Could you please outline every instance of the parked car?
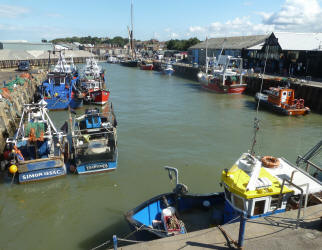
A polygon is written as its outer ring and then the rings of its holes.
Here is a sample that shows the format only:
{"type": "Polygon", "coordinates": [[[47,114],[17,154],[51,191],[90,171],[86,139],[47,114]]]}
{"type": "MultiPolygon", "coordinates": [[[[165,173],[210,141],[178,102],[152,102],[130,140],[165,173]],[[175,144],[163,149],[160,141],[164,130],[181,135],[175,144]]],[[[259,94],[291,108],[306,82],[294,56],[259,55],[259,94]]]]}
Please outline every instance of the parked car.
{"type": "Polygon", "coordinates": [[[18,70],[21,71],[28,71],[30,69],[30,65],[29,61],[20,61],[18,66],[18,70]]]}

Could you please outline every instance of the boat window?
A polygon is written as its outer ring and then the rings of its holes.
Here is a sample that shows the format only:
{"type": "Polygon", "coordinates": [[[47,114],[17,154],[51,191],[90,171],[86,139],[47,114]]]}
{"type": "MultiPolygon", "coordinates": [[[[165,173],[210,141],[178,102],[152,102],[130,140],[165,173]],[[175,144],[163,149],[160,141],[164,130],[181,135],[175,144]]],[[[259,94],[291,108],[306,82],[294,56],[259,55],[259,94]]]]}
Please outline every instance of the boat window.
{"type": "Polygon", "coordinates": [[[283,94],[283,96],[286,96],[287,94],[288,93],[284,91],[283,94]]]}
{"type": "Polygon", "coordinates": [[[280,208],[279,203],[279,195],[275,195],[271,197],[271,199],[270,210],[274,210],[278,208],[280,208]]]}
{"type": "Polygon", "coordinates": [[[226,199],[230,201],[231,203],[231,193],[226,189],[228,188],[224,188],[225,192],[226,199]]]}
{"type": "Polygon", "coordinates": [[[235,195],[234,196],[234,203],[235,207],[239,208],[240,210],[244,210],[244,203],[243,199],[235,195]]]}
{"type": "Polygon", "coordinates": [[[266,200],[261,200],[259,201],[255,201],[254,211],[253,215],[259,215],[264,213],[265,205],[266,200]]]}
{"type": "Polygon", "coordinates": [[[290,90],[288,93],[289,98],[290,97],[291,97],[292,92],[290,90]]]}

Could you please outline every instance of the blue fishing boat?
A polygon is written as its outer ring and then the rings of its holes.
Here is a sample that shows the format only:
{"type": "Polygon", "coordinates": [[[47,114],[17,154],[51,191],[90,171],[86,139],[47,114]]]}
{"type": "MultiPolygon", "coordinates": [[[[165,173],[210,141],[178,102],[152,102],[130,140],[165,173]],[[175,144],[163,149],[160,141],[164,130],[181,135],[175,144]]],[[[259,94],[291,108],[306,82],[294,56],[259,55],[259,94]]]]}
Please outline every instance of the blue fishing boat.
{"type": "Polygon", "coordinates": [[[25,104],[20,122],[19,127],[13,138],[8,138],[4,154],[4,158],[9,172],[13,178],[17,178],[19,183],[25,183],[38,181],[62,176],[66,175],[66,168],[64,163],[63,142],[63,133],[57,131],[46,110],[46,104],[42,102],[37,104],[25,104]]]}
{"type": "Polygon", "coordinates": [[[70,64],[67,63],[61,51],[60,56],[58,61],[52,72],[47,73],[47,79],[38,88],[37,95],[37,99],[43,99],[47,104],[47,108],[50,110],[62,110],[70,108],[75,109],[79,108],[83,106],[83,97],[78,89],[77,90],[76,84],[78,83],[79,79],[78,73],[71,57],[70,64]]]}
{"type": "Polygon", "coordinates": [[[87,174],[111,171],[115,170],[117,166],[118,153],[117,148],[116,119],[112,107],[106,105],[102,114],[98,108],[92,109],[87,109],[83,115],[75,118],[74,126],[72,128],[72,146],[73,162],[70,167],[70,171],[79,174],[87,174]]]}

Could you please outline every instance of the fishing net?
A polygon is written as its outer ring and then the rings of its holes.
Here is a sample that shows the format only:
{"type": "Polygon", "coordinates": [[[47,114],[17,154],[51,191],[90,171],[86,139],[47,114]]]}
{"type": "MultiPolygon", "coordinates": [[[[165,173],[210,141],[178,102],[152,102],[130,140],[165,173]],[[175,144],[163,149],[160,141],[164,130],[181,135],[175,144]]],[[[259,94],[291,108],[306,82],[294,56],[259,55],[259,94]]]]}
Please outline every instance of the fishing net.
{"type": "Polygon", "coordinates": [[[45,124],[42,122],[31,122],[27,124],[25,128],[25,136],[28,137],[32,134],[34,134],[34,135],[37,139],[42,137],[44,133],[45,129],[45,124]]]}

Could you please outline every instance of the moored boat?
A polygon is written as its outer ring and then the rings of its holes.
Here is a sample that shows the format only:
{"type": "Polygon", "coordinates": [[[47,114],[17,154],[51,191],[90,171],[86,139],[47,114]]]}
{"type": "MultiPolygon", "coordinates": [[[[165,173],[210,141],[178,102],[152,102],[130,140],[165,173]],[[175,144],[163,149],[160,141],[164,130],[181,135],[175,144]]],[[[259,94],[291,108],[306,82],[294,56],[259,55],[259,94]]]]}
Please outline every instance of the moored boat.
{"type": "Polygon", "coordinates": [[[63,133],[57,131],[46,110],[46,105],[43,101],[37,104],[25,104],[20,122],[19,127],[13,138],[8,138],[4,157],[7,162],[9,172],[17,177],[19,183],[25,183],[38,181],[62,176],[66,175],[66,169],[64,161],[64,156],[63,133]]]}
{"type": "Polygon", "coordinates": [[[264,93],[256,93],[255,98],[256,101],[259,101],[260,105],[280,114],[292,116],[304,115],[310,113],[310,107],[305,107],[304,103],[304,99],[295,99],[295,95],[294,90],[286,87],[285,88],[279,87],[275,88],[270,86],[269,90],[265,90],[264,93]]]}
{"type": "MultiPolygon", "coordinates": [[[[187,194],[187,189],[184,185],[177,182],[177,186],[172,193],[161,194],[142,203],[137,207],[129,211],[125,216],[130,226],[140,231],[150,233],[158,237],[166,237],[207,228],[211,225],[221,225],[238,221],[241,214],[250,219],[284,212],[289,210],[296,209],[300,210],[312,205],[321,204],[322,188],[322,183],[301,169],[295,166],[283,158],[277,158],[269,156],[261,157],[255,157],[248,153],[244,153],[229,170],[227,169],[222,172],[221,183],[224,189],[224,192],[203,195],[193,194],[187,194]]],[[[300,219],[298,216],[296,225],[300,224],[300,219]]]]}
{"type": "Polygon", "coordinates": [[[112,107],[110,107],[108,112],[100,113],[98,109],[87,109],[84,115],[75,118],[74,126],[72,128],[72,144],[73,164],[71,164],[71,172],[75,172],[78,174],[87,174],[103,172],[115,170],[117,166],[118,151],[117,150],[116,121],[112,107]]]}
{"type": "Polygon", "coordinates": [[[153,63],[151,62],[142,61],[140,65],[140,69],[143,70],[153,70],[153,63]]]}
{"type": "Polygon", "coordinates": [[[166,75],[172,75],[174,72],[173,65],[169,63],[165,65],[162,67],[162,73],[166,75]]]}
{"type": "Polygon", "coordinates": [[[246,89],[247,85],[244,80],[243,75],[244,73],[242,67],[242,58],[235,58],[228,56],[225,65],[222,70],[215,70],[212,76],[206,74],[203,80],[200,81],[201,87],[207,90],[212,91],[219,93],[239,94],[243,93],[246,89]]]}

